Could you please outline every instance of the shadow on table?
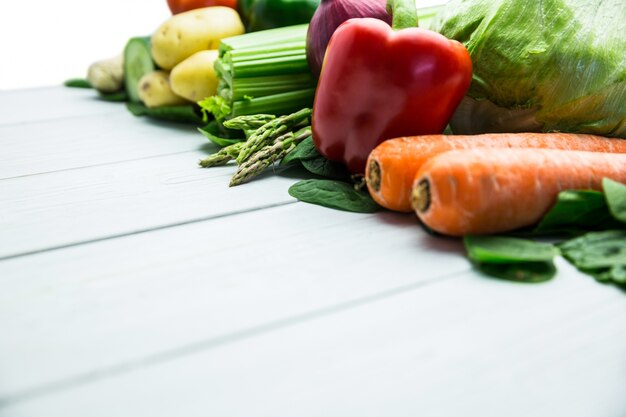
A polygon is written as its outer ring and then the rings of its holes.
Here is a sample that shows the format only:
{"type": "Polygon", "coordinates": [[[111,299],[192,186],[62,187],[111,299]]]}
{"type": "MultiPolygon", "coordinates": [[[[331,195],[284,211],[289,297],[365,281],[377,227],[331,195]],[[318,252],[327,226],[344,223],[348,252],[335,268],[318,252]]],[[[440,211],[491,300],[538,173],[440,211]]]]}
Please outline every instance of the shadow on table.
{"type": "Polygon", "coordinates": [[[415,231],[415,246],[429,250],[453,253],[464,256],[465,252],[462,240],[458,238],[450,237],[441,235],[434,232],[425,227],[413,213],[403,213],[388,211],[387,210],[376,213],[376,217],[382,222],[398,228],[413,228],[415,231]]]}

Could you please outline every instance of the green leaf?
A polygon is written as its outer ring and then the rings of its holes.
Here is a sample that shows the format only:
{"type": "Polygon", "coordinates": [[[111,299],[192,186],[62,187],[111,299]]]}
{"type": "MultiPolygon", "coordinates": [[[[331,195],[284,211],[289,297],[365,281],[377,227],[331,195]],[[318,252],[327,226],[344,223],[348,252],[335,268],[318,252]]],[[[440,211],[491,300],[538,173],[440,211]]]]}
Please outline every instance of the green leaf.
{"type": "Polygon", "coordinates": [[[464,239],[464,244],[470,259],[477,262],[499,263],[500,264],[526,262],[539,262],[552,261],[558,253],[558,249],[552,244],[517,238],[498,236],[466,236],[464,239]]]}
{"type": "Polygon", "coordinates": [[[580,269],[589,270],[594,269],[609,268],[626,265],[626,230],[610,230],[601,232],[591,232],[579,237],[567,241],[559,245],[562,255],[580,269]]]}
{"type": "Polygon", "coordinates": [[[64,86],[68,87],[77,88],[83,88],[90,89],[93,87],[87,79],[79,78],[72,78],[74,79],[69,79],[64,82],[64,86]]]}
{"type": "Polygon", "coordinates": [[[223,147],[228,146],[241,141],[245,140],[245,138],[242,131],[235,131],[227,129],[221,126],[219,122],[213,121],[203,127],[197,129],[212,142],[219,146],[223,147]]]}
{"type": "Polygon", "coordinates": [[[330,161],[320,155],[318,158],[301,160],[303,167],[308,171],[314,174],[329,178],[338,179],[348,179],[350,176],[345,166],[336,162],[330,161]]]}
{"type": "Polygon", "coordinates": [[[564,191],[559,194],[557,201],[550,211],[544,216],[533,232],[537,234],[558,233],[564,232],[573,233],[584,231],[597,230],[614,227],[616,223],[611,215],[603,193],[596,191],[581,190],[583,191],[564,191]]]}
{"type": "Polygon", "coordinates": [[[476,268],[487,275],[501,279],[520,282],[536,283],[548,281],[554,277],[556,273],[556,268],[552,262],[524,262],[520,263],[495,264],[489,263],[475,263],[476,268]]]}
{"type": "Polygon", "coordinates": [[[347,211],[362,213],[372,213],[378,211],[380,207],[376,203],[367,193],[355,190],[352,185],[344,182],[329,180],[316,179],[300,181],[289,188],[289,194],[293,197],[305,202],[331,208],[347,211]]]}
{"type": "Polygon", "coordinates": [[[623,223],[626,223],[626,185],[617,182],[607,178],[603,179],[603,188],[610,211],[614,218],[623,223]]]}
{"type": "Polygon", "coordinates": [[[192,123],[196,124],[201,123],[202,119],[195,110],[195,106],[191,105],[165,106],[153,108],[149,108],[140,103],[129,102],[127,105],[128,110],[135,116],[145,116],[161,120],[184,123],[192,123]]]}
{"type": "Polygon", "coordinates": [[[124,91],[117,91],[119,92],[107,93],[99,93],[99,98],[105,101],[116,102],[124,102],[128,101],[128,94],[124,91]]]}
{"type": "Polygon", "coordinates": [[[470,258],[478,269],[488,275],[503,279],[522,282],[543,282],[552,278],[557,273],[553,261],[554,257],[558,254],[558,250],[551,244],[516,238],[497,236],[465,236],[464,244],[470,258]]]}
{"type": "Polygon", "coordinates": [[[617,265],[610,268],[601,269],[593,270],[581,270],[584,272],[594,277],[597,281],[605,283],[613,283],[622,286],[626,287],[626,265],[617,265]]]}
{"type": "Polygon", "coordinates": [[[600,282],[610,282],[622,286],[626,286],[626,230],[610,230],[601,232],[591,232],[579,237],[565,242],[559,245],[563,256],[581,271],[590,275],[600,282]]]}
{"type": "Polygon", "coordinates": [[[198,102],[198,104],[200,107],[203,115],[203,119],[205,122],[209,120],[209,115],[211,115],[218,120],[222,120],[226,118],[232,111],[231,107],[223,97],[217,96],[212,96],[204,99],[198,102]]]}
{"type": "Polygon", "coordinates": [[[285,156],[281,162],[281,165],[286,165],[292,163],[292,162],[308,160],[319,158],[321,157],[313,142],[312,137],[309,137],[298,144],[296,148],[285,156]]]}

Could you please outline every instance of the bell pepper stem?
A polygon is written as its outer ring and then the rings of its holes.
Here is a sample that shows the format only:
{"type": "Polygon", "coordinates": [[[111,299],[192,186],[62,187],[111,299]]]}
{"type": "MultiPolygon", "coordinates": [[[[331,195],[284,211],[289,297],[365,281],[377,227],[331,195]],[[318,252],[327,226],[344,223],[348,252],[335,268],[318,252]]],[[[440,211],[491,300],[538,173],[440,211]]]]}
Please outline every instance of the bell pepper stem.
{"type": "Polygon", "coordinates": [[[387,0],[387,10],[392,16],[392,28],[395,30],[399,30],[407,28],[417,27],[418,25],[417,11],[414,0],[387,0]]]}

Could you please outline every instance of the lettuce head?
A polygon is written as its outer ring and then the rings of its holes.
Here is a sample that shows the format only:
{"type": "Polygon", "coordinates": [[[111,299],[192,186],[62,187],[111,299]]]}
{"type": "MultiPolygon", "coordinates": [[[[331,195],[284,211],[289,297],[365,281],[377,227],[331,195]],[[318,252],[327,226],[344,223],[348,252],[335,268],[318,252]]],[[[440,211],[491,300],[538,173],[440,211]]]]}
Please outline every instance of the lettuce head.
{"type": "Polygon", "coordinates": [[[626,0],[451,0],[433,24],[433,29],[464,44],[470,53],[474,68],[473,81],[468,94],[451,123],[456,133],[481,133],[489,131],[556,131],[589,133],[626,138],[626,0]]]}

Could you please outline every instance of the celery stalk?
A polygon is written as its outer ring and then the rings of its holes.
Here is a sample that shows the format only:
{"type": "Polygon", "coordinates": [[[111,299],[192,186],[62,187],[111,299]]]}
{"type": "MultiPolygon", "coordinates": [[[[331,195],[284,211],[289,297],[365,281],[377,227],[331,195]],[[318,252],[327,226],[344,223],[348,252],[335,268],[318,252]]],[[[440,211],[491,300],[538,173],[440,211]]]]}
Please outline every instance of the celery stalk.
{"type": "Polygon", "coordinates": [[[237,101],[233,102],[232,111],[230,117],[234,117],[242,115],[261,114],[288,114],[311,105],[315,94],[315,88],[294,91],[246,100],[237,101]]]}
{"type": "Polygon", "coordinates": [[[284,56],[292,54],[300,54],[304,50],[306,50],[306,40],[300,40],[293,42],[287,42],[276,45],[265,46],[265,45],[252,48],[248,48],[228,51],[225,55],[229,56],[231,61],[238,62],[249,60],[253,60],[266,58],[274,56],[284,56]]]}
{"type": "Polygon", "coordinates": [[[254,32],[223,39],[220,44],[219,50],[221,55],[230,50],[234,50],[281,44],[306,39],[308,24],[298,25],[256,32],[254,32]]]}
{"type": "Polygon", "coordinates": [[[219,80],[217,95],[199,103],[205,112],[213,114],[219,121],[241,115],[266,114],[280,115],[290,113],[306,107],[311,107],[315,93],[316,81],[309,68],[306,58],[306,37],[308,24],[250,33],[225,39],[220,43],[220,58],[216,61],[215,68],[219,80]]]}
{"type": "Polygon", "coordinates": [[[239,63],[232,63],[231,72],[233,78],[257,77],[260,76],[306,73],[309,69],[305,54],[298,55],[281,57],[275,57],[253,61],[247,61],[239,63]]]}
{"type": "Polygon", "coordinates": [[[303,73],[301,74],[291,74],[287,76],[283,75],[262,77],[242,78],[236,78],[227,88],[231,93],[231,99],[234,101],[242,100],[248,97],[260,97],[305,89],[309,88],[316,83],[312,74],[303,73]]]}

